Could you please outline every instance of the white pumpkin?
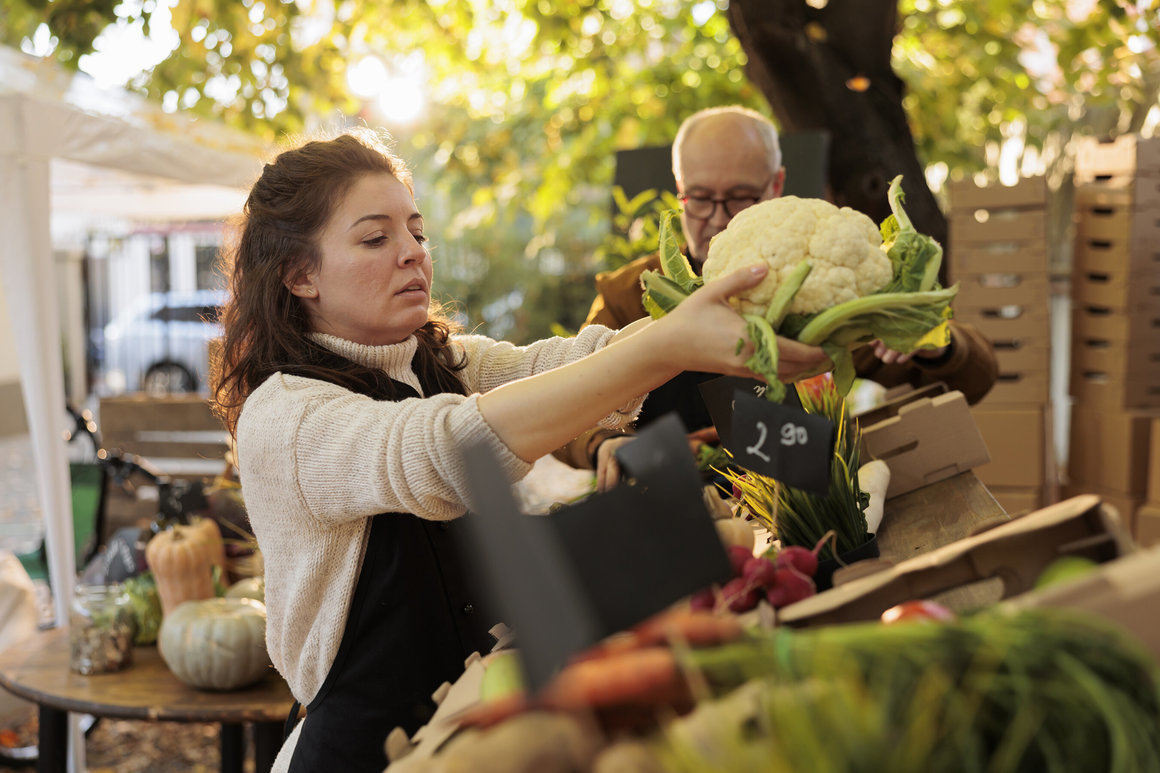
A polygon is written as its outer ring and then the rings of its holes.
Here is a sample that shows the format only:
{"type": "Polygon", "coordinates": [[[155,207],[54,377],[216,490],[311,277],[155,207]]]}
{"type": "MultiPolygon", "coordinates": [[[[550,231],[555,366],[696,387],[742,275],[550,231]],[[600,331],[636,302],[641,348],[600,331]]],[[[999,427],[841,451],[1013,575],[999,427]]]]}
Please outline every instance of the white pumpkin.
{"type": "Polygon", "coordinates": [[[251,598],[264,603],[264,578],[259,576],[242,579],[227,588],[225,593],[225,597],[230,598],[251,598]]]}
{"type": "Polygon", "coordinates": [[[262,602],[247,598],[214,598],[184,602],[164,617],[158,637],[158,647],[160,655],[173,674],[184,683],[200,689],[225,691],[246,687],[259,681],[267,672],[270,662],[265,643],[266,608],[262,602]]]}

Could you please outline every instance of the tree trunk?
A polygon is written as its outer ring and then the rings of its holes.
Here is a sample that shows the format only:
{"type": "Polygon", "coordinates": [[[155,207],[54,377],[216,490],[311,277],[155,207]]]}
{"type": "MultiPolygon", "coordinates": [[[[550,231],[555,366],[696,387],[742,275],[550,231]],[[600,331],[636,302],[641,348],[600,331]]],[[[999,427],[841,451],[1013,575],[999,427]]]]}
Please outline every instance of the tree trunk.
{"type": "MultiPolygon", "coordinates": [[[[817,9],[803,0],[730,0],[728,18],[748,57],[747,76],[762,90],[784,131],[824,131],[830,135],[828,181],[833,203],[862,211],[878,223],[890,213],[886,192],[891,179],[902,173],[907,212],[918,230],[935,238],[946,248],[947,222],[926,182],[902,103],[904,85],[891,68],[891,51],[897,24],[897,0],[830,0],[817,9]]],[[[946,260],[940,273],[945,284],[946,260]]]]}

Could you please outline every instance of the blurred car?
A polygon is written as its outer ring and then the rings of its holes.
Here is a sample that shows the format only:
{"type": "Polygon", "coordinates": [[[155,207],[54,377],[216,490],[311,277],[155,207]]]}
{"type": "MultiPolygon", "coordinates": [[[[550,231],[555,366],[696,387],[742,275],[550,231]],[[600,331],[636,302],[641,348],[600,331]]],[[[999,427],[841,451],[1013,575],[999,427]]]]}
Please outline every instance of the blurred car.
{"type": "Polygon", "coordinates": [[[208,343],[223,334],[219,319],[220,310],[226,299],[226,292],[218,290],[154,292],[137,299],[104,327],[104,382],[111,392],[140,391],[152,394],[203,391],[208,389],[208,343]]]}

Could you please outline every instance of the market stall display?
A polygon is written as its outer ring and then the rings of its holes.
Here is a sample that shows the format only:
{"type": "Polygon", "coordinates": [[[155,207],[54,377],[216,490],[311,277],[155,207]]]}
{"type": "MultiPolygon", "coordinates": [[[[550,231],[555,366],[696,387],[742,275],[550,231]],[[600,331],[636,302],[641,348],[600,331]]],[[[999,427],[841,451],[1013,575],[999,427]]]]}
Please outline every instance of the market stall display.
{"type": "MultiPolygon", "coordinates": [[[[445,687],[435,720],[410,739],[395,734],[388,746],[392,773],[448,772],[473,759],[472,770],[679,771],[846,769],[865,763],[873,770],[1148,770],[1160,763],[1160,631],[1143,611],[1160,590],[1153,573],[1160,554],[1134,552],[1118,521],[1094,498],[1082,498],[1065,508],[1024,517],[990,531],[989,549],[970,539],[948,545],[925,563],[949,567],[947,558],[975,550],[981,571],[1010,576],[1014,599],[960,617],[938,603],[890,603],[907,595],[907,586],[886,597],[867,592],[866,577],[786,608],[782,620],[808,626],[770,625],[750,617],[672,610],[579,655],[542,691],[530,696],[512,681],[509,656],[500,651],[469,662],[463,679],[445,687]],[[795,607],[825,607],[844,592],[864,606],[864,613],[836,619],[794,613],[795,607]],[[501,672],[500,687],[491,684],[482,700],[492,667],[501,672]],[[1034,557],[1022,567],[1016,557],[1027,549],[1034,557]]],[[[912,574],[905,563],[885,575],[912,574]]],[[[970,582],[974,575],[960,572],[957,582],[970,582]]]]}

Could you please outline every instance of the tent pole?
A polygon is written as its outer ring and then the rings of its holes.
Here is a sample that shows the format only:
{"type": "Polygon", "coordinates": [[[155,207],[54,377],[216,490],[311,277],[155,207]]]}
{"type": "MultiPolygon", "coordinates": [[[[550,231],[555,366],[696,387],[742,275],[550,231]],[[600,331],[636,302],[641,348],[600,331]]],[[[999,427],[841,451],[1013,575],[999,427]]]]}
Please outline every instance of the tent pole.
{"type": "MultiPolygon", "coordinates": [[[[22,390],[31,439],[47,549],[55,615],[58,625],[67,625],[76,575],[70,481],[63,433],[65,396],[61,360],[61,340],[49,218],[49,160],[6,153],[0,155],[0,246],[0,263],[21,371],[22,390]]],[[[84,770],[84,747],[75,716],[70,724],[70,770],[84,770]]]]}

